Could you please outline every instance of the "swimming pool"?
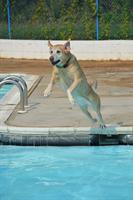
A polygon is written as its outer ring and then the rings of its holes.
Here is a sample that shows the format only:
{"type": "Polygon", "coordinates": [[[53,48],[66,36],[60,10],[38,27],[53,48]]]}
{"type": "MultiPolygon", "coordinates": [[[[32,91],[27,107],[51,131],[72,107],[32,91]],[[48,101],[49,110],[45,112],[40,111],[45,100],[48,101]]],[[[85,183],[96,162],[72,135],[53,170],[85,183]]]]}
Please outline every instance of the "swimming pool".
{"type": "Polygon", "coordinates": [[[0,88],[0,100],[9,90],[10,92],[10,89],[14,86],[11,84],[7,84],[1,87],[0,88]]]}
{"type": "Polygon", "coordinates": [[[7,200],[47,200],[132,200],[133,196],[133,146],[118,146],[96,147],[62,147],[22,147],[4,146],[0,146],[0,200],[7,200]]]}

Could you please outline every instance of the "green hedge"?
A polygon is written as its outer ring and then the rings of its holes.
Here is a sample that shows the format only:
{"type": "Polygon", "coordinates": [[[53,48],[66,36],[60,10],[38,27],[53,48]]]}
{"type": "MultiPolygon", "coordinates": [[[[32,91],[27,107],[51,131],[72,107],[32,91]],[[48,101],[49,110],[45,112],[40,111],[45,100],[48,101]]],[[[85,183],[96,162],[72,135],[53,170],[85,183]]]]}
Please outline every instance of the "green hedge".
{"type": "MultiPolygon", "coordinates": [[[[74,40],[94,40],[96,37],[95,29],[96,9],[95,0],[57,0],[59,1],[51,0],[34,0],[30,1],[26,0],[11,0],[11,34],[13,39],[66,39],[70,38],[74,40]]],[[[130,0],[113,0],[109,2],[105,0],[100,1],[99,14],[99,39],[133,39],[133,21],[132,23],[133,12],[131,12],[131,8],[132,8],[130,0]]],[[[6,0],[0,0],[0,38],[8,38],[7,21],[7,15],[6,0]]]]}

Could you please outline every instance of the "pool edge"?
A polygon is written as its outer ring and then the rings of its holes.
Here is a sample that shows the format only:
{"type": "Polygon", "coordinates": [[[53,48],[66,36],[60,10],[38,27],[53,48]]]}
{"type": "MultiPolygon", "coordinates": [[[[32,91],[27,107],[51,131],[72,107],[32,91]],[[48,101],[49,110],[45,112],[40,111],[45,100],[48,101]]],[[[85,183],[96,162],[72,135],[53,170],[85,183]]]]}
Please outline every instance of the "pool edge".
{"type": "Polygon", "coordinates": [[[4,145],[4,144],[9,145],[32,146],[88,146],[109,145],[133,145],[133,127],[116,127],[112,129],[112,127],[108,127],[104,129],[99,128],[83,127],[56,127],[48,128],[50,127],[45,128],[27,127],[19,127],[4,125],[6,126],[0,126],[0,130],[3,132],[0,131],[0,143],[4,145]]]}
{"type": "MultiPolygon", "coordinates": [[[[11,126],[7,124],[6,123],[6,122],[10,116],[14,111],[18,102],[13,106],[7,105],[7,110],[5,114],[7,116],[2,116],[3,120],[0,124],[0,144],[15,145],[19,145],[48,146],[52,145],[57,146],[63,146],[84,145],[88,146],[95,145],[114,145],[125,144],[125,145],[129,144],[133,145],[133,127],[127,127],[129,126],[122,127],[115,125],[109,125],[104,129],[100,128],[84,127],[23,127],[11,126]]],[[[36,82],[40,81],[40,76],[35,76],[31,75],[32,79],[33,78],[30,84],[30,89],[32,93],[33,90],[36,86],[36,82]]]]}

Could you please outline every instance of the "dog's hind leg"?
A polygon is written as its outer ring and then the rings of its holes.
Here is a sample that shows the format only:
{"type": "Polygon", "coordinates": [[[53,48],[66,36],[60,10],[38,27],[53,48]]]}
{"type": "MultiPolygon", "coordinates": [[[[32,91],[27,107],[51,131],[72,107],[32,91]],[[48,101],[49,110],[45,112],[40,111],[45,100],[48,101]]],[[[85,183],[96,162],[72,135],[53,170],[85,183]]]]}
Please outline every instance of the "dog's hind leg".
{"type": "Polygon", "coordinates": [[[97,113],[100,125],[101,128],[105,128],[106,127],[103,120],[102,115],[99,109],[98,111],[97,109],[96,113],[97,113]]]}
{"type": "Polygon", "coordinates": [[[88,117],[89,121],[93,124],[97,122],[98,121],[91,116],[91,115],[88,111],[88,105],[81,105],[79,104],[80,109],[82,110],[84,114],[88,117]]]}
{"type": "Polygon", "coordinates": [[[101,128],[102,128],[106,127],[104,123],[104,121],[100,110],[101,108],[100,99],[98,98],[96,103],[94,103],[96,104],[92,103],[93,108],[97,114],[99,123],[101,128]]]}

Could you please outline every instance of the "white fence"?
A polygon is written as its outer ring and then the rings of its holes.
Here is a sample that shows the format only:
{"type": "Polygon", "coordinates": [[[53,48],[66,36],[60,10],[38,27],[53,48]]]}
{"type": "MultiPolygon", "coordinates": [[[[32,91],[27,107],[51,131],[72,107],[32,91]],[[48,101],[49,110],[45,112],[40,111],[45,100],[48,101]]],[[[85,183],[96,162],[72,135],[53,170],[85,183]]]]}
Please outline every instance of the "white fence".
{"type": "MultiPolygon", "coordinates": [[[[83,60],[133,60],[133,41],[131,40],[118,40],[90,41],[86,40],[88,41],[71,41],[71,51],[78,59],[83,60]]],[[[0,39],[0,58],[15,58],[36,59],[48,59],[49,55],[49,50],[47,45],[47,41],[39,40],[8,40],[0,39]]],[[[52,41],[53,44],[62,44],[66,41],[52,41]]]]}

